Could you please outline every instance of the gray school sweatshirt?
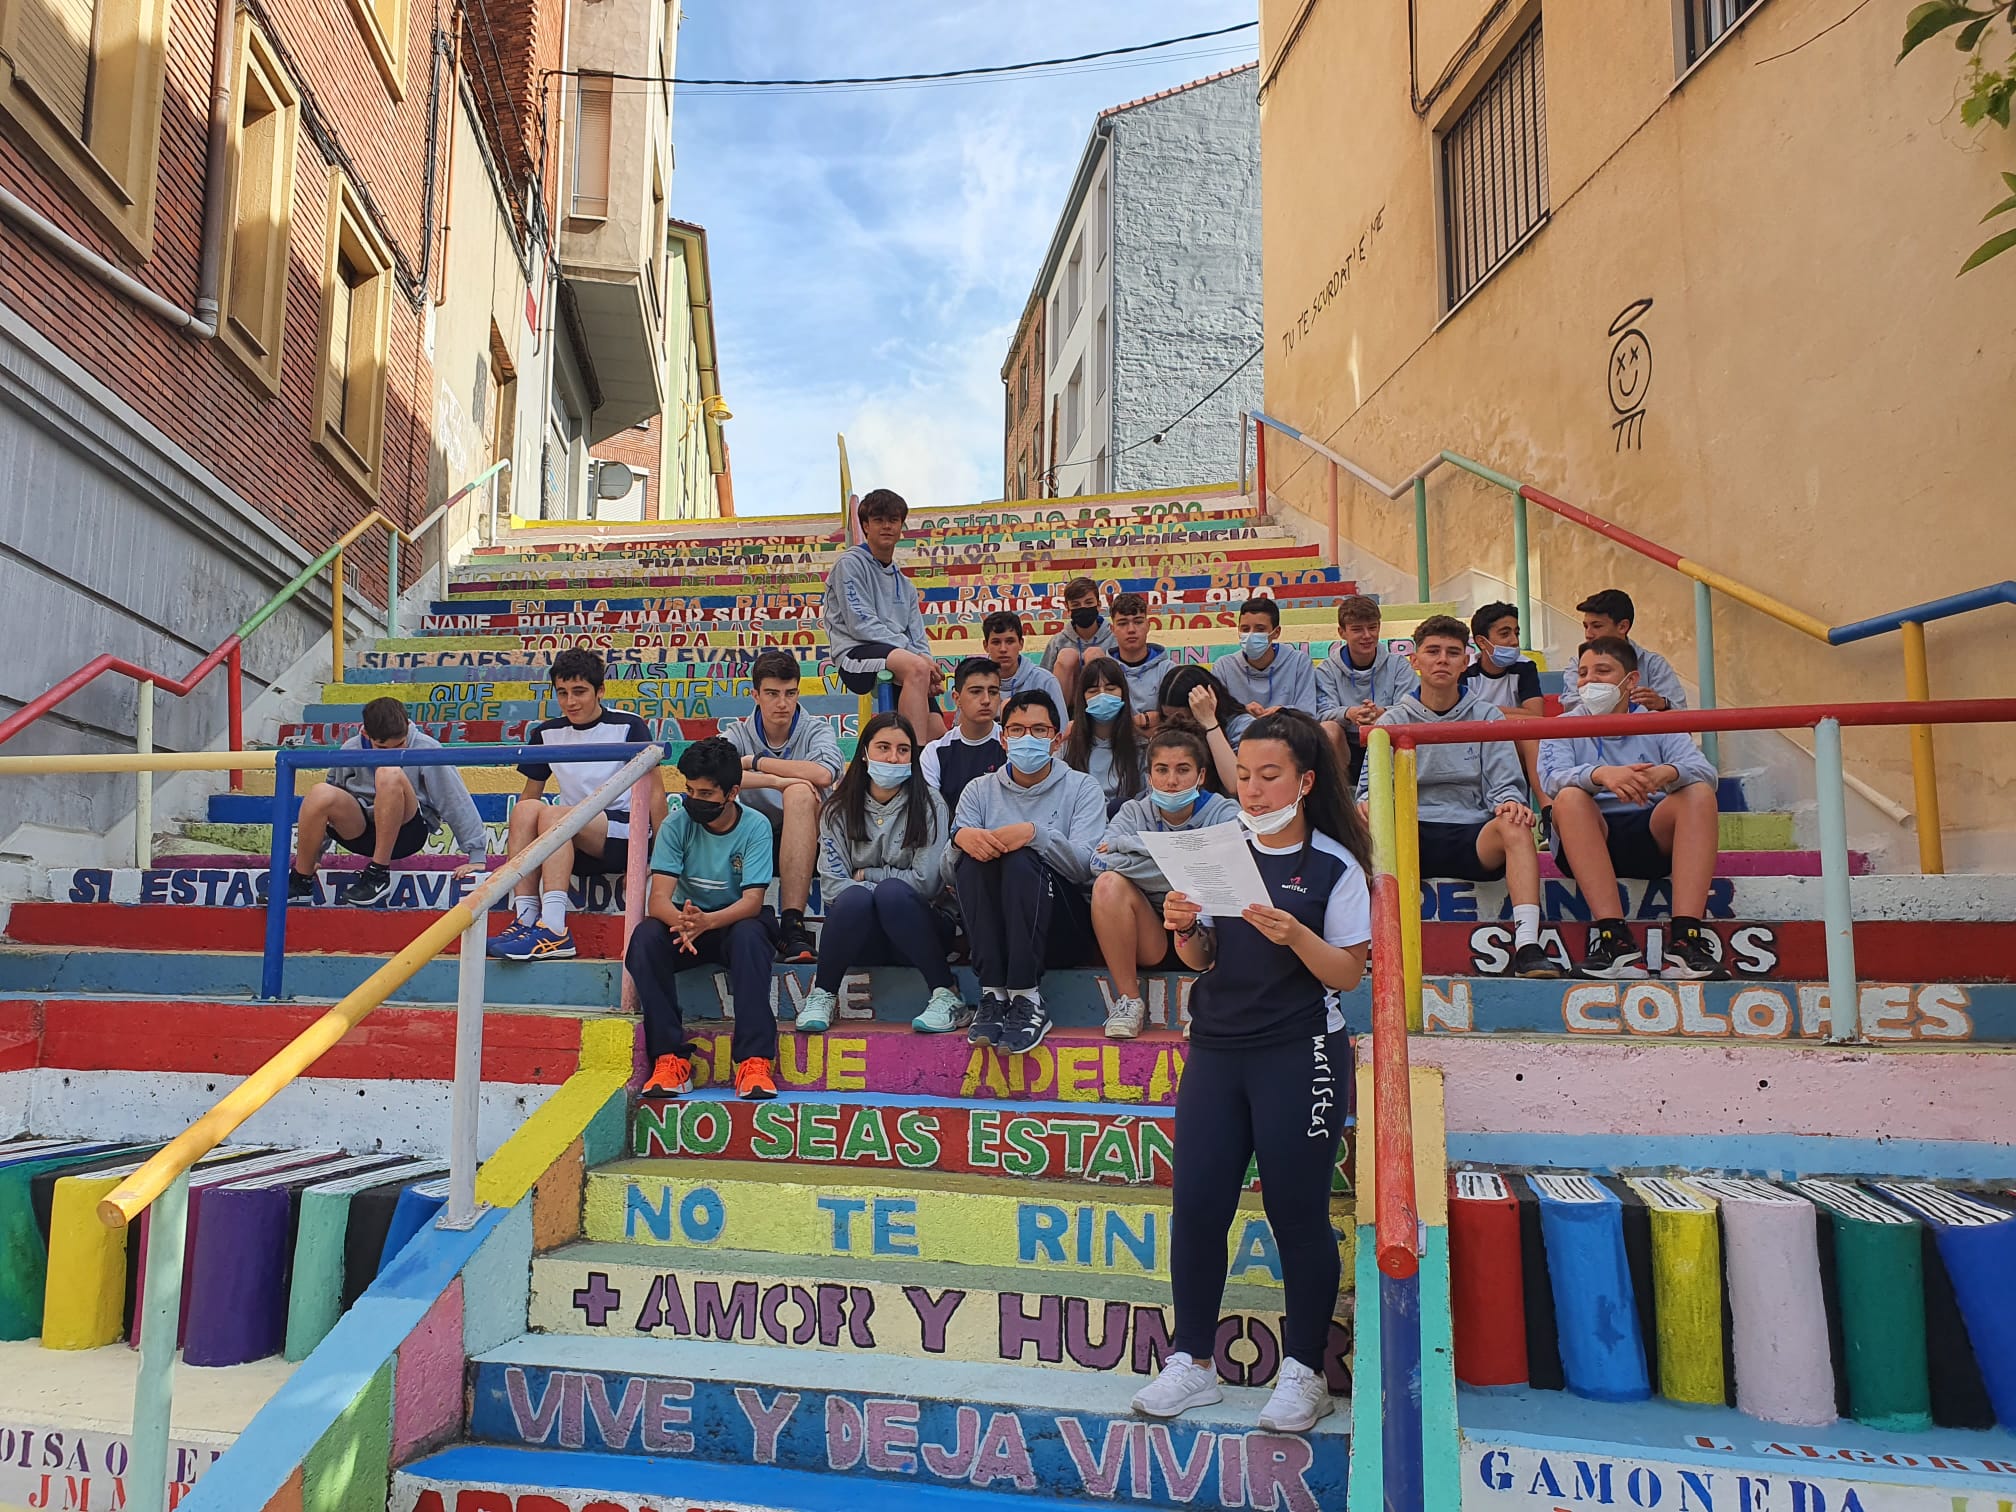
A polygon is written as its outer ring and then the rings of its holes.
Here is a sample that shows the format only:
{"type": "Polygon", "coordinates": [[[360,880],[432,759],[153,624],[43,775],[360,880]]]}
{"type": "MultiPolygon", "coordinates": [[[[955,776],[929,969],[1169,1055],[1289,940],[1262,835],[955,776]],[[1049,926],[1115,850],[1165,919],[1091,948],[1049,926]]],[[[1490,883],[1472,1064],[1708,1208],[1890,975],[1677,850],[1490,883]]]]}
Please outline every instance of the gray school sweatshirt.
{"type": "Polygon", "coordinates": [[[1211,669],[1241,706],[1254,702],[1266,707],[1292,708],[1314,715],[1320,705],[1315,670],[1305,647],[1277,640],[1269,666],[1259,669],[1238,650],[1218,658],[1211,669]]]}
{"type": "Polygon", "coordinates": [[[883,643],[930,655],[918,591],[896,563],[882,564],[864,544],[843,552],[827,576],[822,602],[823,620],[834,655],[863,643],[883,643]]]}
{"type": "MultiPolygon", "coordinates": [[[[446,822],[467,860],[480,866],[488,856],[488,833],[473,800],[457,769],[451,766],[414,766],[401,769],[415,789],[422,819],[431,833],[446,822]]],[[[356,798],[368,808],[375,796],[376,768],[345,766],[339,763],[331,767],[326,780],[356,798]]],[[[443,744],[417,727],[409,725],[406,748],[414,750],[439,750],[443,744]]],[[[341,750],[364,750],[362,734],[346,739],[341,750]]]]}
{"type": "Polygon", "coordinates": [[[1090,884],[1093,854],[1106,828],[1106,802],[1095,779],[1068,766],[1056,755],[1042,778],[1029,788],[1018,784],[1009,765],[973,780],[962,793],[952,825],[953,833],[970,825],[990,830],[1026,821],[1034,824],[1036,833],[1030,845],[1045,862],[1066,879],[1081,886],[1090,884]]]}
{"type": "Polygon", "coordinates": [[[1408,660],[1393,653],[1383,642],[1376,649],[1371,667],[1360,670],[1351,664],[1348,648],[1341,639],[1333,652],[1316,670],[1319,698],[1318,719],[1342,722],[1344,711],[1369,700],[1383,710],[1393,708],[1407,694],[1418,689],[1418,680],[1408,660]]]}
{"type": "Polygon", "coordinates": [[[827,904],[845,890],[893,879],[907,883],[928,903],[935,899],[942,889],[949,830],[944,802],[936,790],[926,790],[930,811],[930,840],[915,852],[904,847],[909,799],[906,790],[900,790],[886,803],[878,803],[871,790],[866,796],[867,840],[858,844],[851,840],[837,805],[827,804],[821,816],[819,831],[819,873],[822,897],[827,904]],[[866,873],[860,881],[853,876],[856,870],[866,873]]]}
{"type": "Polygon", "coordinates": [[[1224,795],[1202,791],[1193,807],[1189,818],[1181,824],[1172,823],[1146,794],[1123,803],[1109,822],[1092,864],[1095,872],[1115,872],[1136,883],[1157,907],[1169,890],[1167,880],[1140,840],[1141,833],[1166,833],[1186,831],[1237,821],[1238,804],[1224,795]]]}
{"type": "MultiPolygon", "coordinates": [[[[1427,823],[1480,824],[1491,819],[1498,804],[1508,801],[1530,802],[1516,743],[1509,741],[1422,745],[1417,748],[1418,821],[1427,823]]],[[[1503,720],[1503,712],[1464,691],[1449,713],[1437,715],[1413,693],[1405,696],[1376,722],[1382,726],[1503,720]]],[[[1370,761],[1360,769],[1358,799],[1363,803],[1369,794],[1370,761]]]]}

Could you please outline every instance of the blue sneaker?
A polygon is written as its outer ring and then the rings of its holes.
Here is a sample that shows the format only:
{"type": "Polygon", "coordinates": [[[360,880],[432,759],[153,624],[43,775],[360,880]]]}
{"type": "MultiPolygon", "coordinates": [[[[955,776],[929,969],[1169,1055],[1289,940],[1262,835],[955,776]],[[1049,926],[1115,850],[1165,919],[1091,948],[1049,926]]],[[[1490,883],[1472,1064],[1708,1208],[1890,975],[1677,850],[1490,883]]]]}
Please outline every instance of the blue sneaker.
{"type": "Polygon", "coordinates": [[[577,950],[570,931],[557,933],[538,925],[532,930],[521,945],[514,947],[513,953],[505,958],[526,961],[570,960],[576,958],[577,950]]]}
{"type": "Polygon", "coordinates": [[[505,929],[489,939],[487,943],[487,952],[490,956],[517,959],[514,950],[525,942],[526,938],[537,925],[514,922],[505,929]]]}

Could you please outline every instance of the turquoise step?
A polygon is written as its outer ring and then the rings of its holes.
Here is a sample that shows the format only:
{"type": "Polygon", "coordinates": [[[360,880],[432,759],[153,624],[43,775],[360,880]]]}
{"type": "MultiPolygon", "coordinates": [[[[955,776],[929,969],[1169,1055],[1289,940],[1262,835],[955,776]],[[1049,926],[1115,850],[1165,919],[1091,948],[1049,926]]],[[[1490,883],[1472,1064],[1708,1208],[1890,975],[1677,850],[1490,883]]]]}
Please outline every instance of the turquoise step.
{"type": "Polygon", "coordinates": [[[1154,1506],[1343,1507],[1349,1460],[1347,1411],[1335,1411],[1307,1435],[1268,1434],[1255,1425],[1267,1394],[1256,1388],[1226,1388],[1225,1400],[1169,1423],[1145,1424],[1128,1406],[1139,1381],[1131,1375],[1080,1374],[1018,1366],[835,1356],[713,1342],[528,1336],[471,1362],[470,1434],[478,1440],[531,1449],[575,1444],[590,1453],[654,1458],[662,1488],[671,1458],[683,1501],[694,1494],[683,1473],[688,1461],[847,1475],[852,1507],[884,1504],[883,1488],[933,1487],[1154,1506]]]}

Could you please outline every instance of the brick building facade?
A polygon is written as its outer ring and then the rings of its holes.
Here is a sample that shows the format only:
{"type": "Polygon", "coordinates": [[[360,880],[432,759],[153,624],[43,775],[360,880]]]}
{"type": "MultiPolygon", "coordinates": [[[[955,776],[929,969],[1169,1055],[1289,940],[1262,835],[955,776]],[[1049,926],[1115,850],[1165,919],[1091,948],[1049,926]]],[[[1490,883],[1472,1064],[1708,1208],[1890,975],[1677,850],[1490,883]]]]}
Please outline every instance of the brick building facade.
{"type": "MultiPolygon", "coordinates": [[[[669,91],[607,124],[607,222],[579,221],[566,135],[582,107],[567,77],[568,0],[0,0],[0,478],[0,625],[19,649],[0,669],[0,718],[104,651],[179,678],[330,543],[376,509],[406,527],[498,461],[497,498],[473,494],[422,549],[402,554],[403,582],[416,585],[436,554],[480,534],[487,510],[537,516],[548,498],[577,498],[592,435],[630,425],[615,395],[660,382],[663,314],[638,294],[627,325],[591,308],[598,290],[663,289],[663,198],[669,185],[669,91]],[[591,380],[570,427],[557,424],[558,367],[591,380]],[[562,318],[562,291],[587,319],[562,318]]],[[[0,819],[0,856],[107,829],[132,802],[131,780],[24,788],[0,819]]],[[[246,643],[248,734],[259,736],[262,691],[284,685],[299,697],[328,637],[326,574],[246,643]]],[[[9,753],[131,749],[138,690],[107,677],[67,700],[8,744],[9,753]]],[[[571,66],[608,69],[643,52],[669,75],[679,7],[664,0],[598,0],[571,66]]],[[[171,750],[218,745],[226,726],[221,676],[184,699],[157,699],[156,744],[171,750]]],[[[372,632],[387,600],[385,536],[375,530],[347,553],[351,636],[372,632]]]]}
{"type": "Polygon", "coordinates": [[[1050,495],[1044,481],[1047,464],[1043,415],[1044,335],[1043,302],[1033,294],[1024,310],[1001,373],[1004,386],[1004,452],[1003,499],[1012,500],[1050,495]]]}

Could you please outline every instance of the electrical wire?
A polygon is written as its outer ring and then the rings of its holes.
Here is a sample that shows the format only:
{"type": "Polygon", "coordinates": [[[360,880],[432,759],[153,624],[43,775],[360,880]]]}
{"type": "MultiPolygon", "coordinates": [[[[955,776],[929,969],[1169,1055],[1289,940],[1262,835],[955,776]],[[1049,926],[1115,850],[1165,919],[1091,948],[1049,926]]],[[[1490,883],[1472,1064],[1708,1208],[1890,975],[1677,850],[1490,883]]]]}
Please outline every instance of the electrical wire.
{"type": "MultiPolygon", "coordinates": [[[[933,72],[878,76],[773,79],[669,77],[653,74],[603,73],[589,69],[599,76],[626,81],[694,87],[712,87],[746,89],[792,89],[920,83],[973,78],[1055,68],[1149,51],[1258,28],[1256,20],[1149,42],[1061,57],[933,72]]],[[[577,76],[583,70],[549,70],[548,75],[577,76]]]]}
{"type": "MultiPolygon", "coordinates": [[[[1152,432],[1107,454],[1105,460],[1109,462],[1147,444],[1160,444],[1167,434],[1192,416],[1263,354],[1264,341],[1178,417],[1159,426],[1152,432]]],[[[1062,469],[1073,466],[1092,466],[1099,460],[1097,456],[1069,461],[1052,463],[1046,470],[1052,489],[1056,487],[1056,476],[1062,469]]]]}
{"type": "MultiPolygon", "coordinates": [[[[900,83],[833,87],[815,91],[819,98],[879,94],[1016,82],[1023,77],[1062,78],[1099,73],[1134,70],[1190,60],[1243,58],[1248,65],[1257,62],[1251,50],[1242,44],[1055,68],[1038,75],[940,79],[900,83]]],[[[815,92],[805,91],[726,87],[702,91],[693,96],[694,101],[715,101],[748,97],[815,92]]],[[[664,83],[639,83],[630,88],[616,87],[607,92],[613,97],[646,97],[656,94],[664,83]]]]}

